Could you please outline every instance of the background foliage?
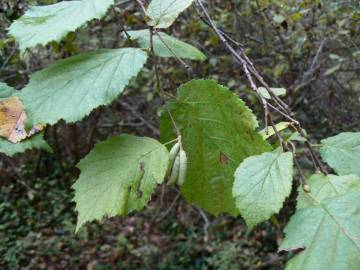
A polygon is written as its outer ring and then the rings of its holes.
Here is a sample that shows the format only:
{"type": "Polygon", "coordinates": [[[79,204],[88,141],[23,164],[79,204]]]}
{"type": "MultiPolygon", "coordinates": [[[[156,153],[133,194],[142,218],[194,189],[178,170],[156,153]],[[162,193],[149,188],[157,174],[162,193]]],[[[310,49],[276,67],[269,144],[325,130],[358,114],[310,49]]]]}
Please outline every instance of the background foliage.
{"type": "MultiPolygon", "coordinates": [[[[0,173],[0,269],[62,269],[66,268],[79,269],[181,269],[281,269],[287,257],[277,253],[277,244],[283,237],[281,232],[293,209],[283,208],[277,221],[262,223],[249,234],[243,221],[226,216],[204,220],[197,208],[184,202],[176,190],[161,190],[144,212],[130,215],[127,219],[115,218],[101,224],[93,223],[74,237],[75,222],[72,186],[79,173],[74,166],[92,147],[95,142],[103,140],[114,134],[125,133],[158,137],[159,120],[157,112],[163,101],[154,91],[155,78],[149,61],[146,70],[124,91],[124,96],[109,107],[97,109],[81,122],[74,124],[59,123],[46,129],[45,138],[54,150],[54,155],[38,151],[31,151],[11,159],[2,155],[0,173]]],[[[283,99],[290,105],[315,141],[345,131],[358,131],[360,85],[359,75],[360,45],[359,27],[360,11],[358,1],[308,0],[276,1],[265,0],[251,1],[214,1],[210,1],[210,11],[219,26],[244,45],[249,56],[272,86],[287,88],[287,94],[283,99]]],[[[19,89],[29,82],[29,74],[48,66],[56,60],[100,48],[117,48],[128,42],[121,33],[123,25],[132,30],[143,29],[144,23],[141,11],[134,1],[117,1],[104,18],[67,35],[64,41],[34,50],[21,58],[14,41],[7,34],[7,27],[27,10],[28,4],[49,4],[57,1],[23,1],[5,0],[0,2],[0,81],[19,89]]],[[[207,77],[218,80],[240,95],[258,116],[261,109],[256,98],[246,86],[245,76],[209,28],[202,22],[194,9],[190,7],[167,33],[186,41],[203,51],[209,59],[201,63],[191,62],[194,77],[207,77]]],[[[175,89],[188,79],[188,73],[173,59],[161,59],[159,66],[164,88],[175,93],[175,89]]]]}

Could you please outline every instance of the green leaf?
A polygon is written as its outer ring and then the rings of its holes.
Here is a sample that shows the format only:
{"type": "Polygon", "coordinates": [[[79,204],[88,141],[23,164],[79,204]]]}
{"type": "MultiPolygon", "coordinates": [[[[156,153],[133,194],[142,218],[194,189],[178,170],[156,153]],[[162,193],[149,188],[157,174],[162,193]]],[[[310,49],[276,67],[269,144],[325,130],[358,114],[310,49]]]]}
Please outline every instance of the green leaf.
{"type": "Polygon", "coordinates": [[[280,247],[280,251],[285,251],[304,250],[299,253],[288,262],[286,268],[288,270],[355,270],[359,269],[360,261],[360,192],[352,192],[329,198],[320,201],[316,198],[312,197],[316,203],[315,205],[297,210],[286,227],[285,232],[286,236],[284,241],[280,247]]]}
{"type": "Polygon", "coordinates": [[[333,67],[328,69],[324,72],[324,76],[328,76],[334,73],[340,69],[341,68],[341,64],[338,64],[334,66],[333,67]]]}
{"type": "MultiPolygon", "coordinates": [[[[319,200],[321,200],[332,197],[345,194],[352,191],[360,191],[360,177],[355,175],[349,175],[341,176],[333,175],[313,174],[308,182],[311,188],[311,193],[319,200]]],[[[297,209],[299,209],[314,205],[314,201],[299,187],[299,193],[297,201],[297,209]]]]}
{"type": "Polygon", "coordinates": [[[340,55],[335,54],[331,54],[330,52],[329,57],[330,59],[340,61],[338,62],[343,62],[345,59],[344,58],[339,56],[340,55]]]}
{"type": "Polygon", "coordinates": [[[78,217],[77,230],[88,221],[99,220],[106,216],[111,217],[118,215],[126,215],[134,210],[141,210],[149,200],[157,184],[162,184],[168,165],[169,154],[165,146],[153,139],[144,137],[139,137],[127,135],[120,136],[116,136],[104,142],[98,143],[95,148],[77,165],[81,171],[80,177],[73,186],[75,193],[76,210],[78,211],[78,217]]]}
{"type": "MultiPolygon", "coordinates": [[[[225,87],[212,80],[193,80],[180,87],[178,91],[178,98],[169,104],[169,109],[181,133],[183,146],[188,156],[188,169],[186,183],[180,188],[188,202],[194,203],[215,215],[225,212],[235,216],[239,213],[235,204],[235,200],[232,196],[232,188],[234,180],[234,173],[239,163],[247,157],[272,149],[255,130],[257,126],[256,118],[243,101],[225,87]]],[[[169,141],[176,137],[169,115],[166,111],[162,116],[161,123],[161,135],[163,143],[169,141]]]]}
{"type": "Polygon", "coordinates": [[[152,0],[147,9],[146,14],[151,20],[147,24],[156,28],[167,28],[172,25],[181,12],[182,12],[186,9],[192,4],[193,0],[152,0]]]}
{"type": "MultiPolygon", "coordinates": [[[[271,126],[269,126],[266,130],[266,128],[260,131],[259,133],[263,138],[264,140],[267,139],[272,136],[276,133],[273,127],[271,126]]],[[[275,127],[278,132],[283,130],[287,128],[291,123],[292,122],[281,122],[277,124],[276,123],[275,127]]]]}
{"type": "Polygon", "coordinates": [[[109,104],[120,95],[131,78],[137,75],[147,60],[147,54],[140,49],[130,48],[125,49],[103,50],[82,54],[63,60],[57,62],[50,67],[36,73],[31,77],[30,82],[21,92],[19,96],[24,105],[32,124],[44,123],[55,124],[58,120],[63,119],[67,122],[74,122],[80,120],[92,111],[96,107],[109,104]]]}
{"type": "Polygon", "coordinates": [[[41,133],[30,138],[15,144],[10,142],[7,140],[0,138],[0,153],[2,153],[10,157],[18,153],[22,153],[26,151],[26,150],[35,149],[41,149],[45,151],[52,152],[51,148],[44,139],[43,134],[41,133]]]}
{"type": "Polygon", "coordinates": [[[273,214],[278,213],[282,206],[284,201],[291,191],[293,171],[293,155],[289,152],[285,153],[278,149],[272,152],[267,152],[260,155],[248,157],[240,164],[235,173],[235,180],[233,188],[233,195],[236,200],[236,205],[247,224],[251,228],[257,224],[270,218],[273,214]]]}
{"type": "MultiPolygon", "coordinates": [[[[305,142],[306,140],[300,133],[296,131],[297,132],[293,132],[290,136],[291,137],[287,138],[287,141],[292,141],[305,142]]],[[[305,132],[307,131],[303,130],[305,134],[307,133],[305,132]]]]}
{"type": "MultiPolygon", "coordinates": [[[[155,55],[162,57],[174,57],[185,58],[199,61],[203,61],[207,58],[203,53],[196,48],[188,44],[177,39],[162,32],[158,32],[161,37],[161,40],[155,33],[153,36],[153,44],[155,55]],[[175,57],[174,53],[177,55],[175,57]]],[[[139,44],[140,47],[146,49],[150,47],[150,35],[149,30],[145,29],[144,30],[132,31],[127,32],[131,38],[136,40],[139,44]]]]}
{"type": "MultiPolygon", "coordinates": [[[[284,88],[270,88],[270,91],[271,89],[273,93],[277,96],[282,96],[286,95],[286,89],[284,88]]],[[[271,99],[271,95],[270,94],[267,90],[267,89],[263,87],[259,87],[258,90],[263,97],[267,99],[271,99]]]]}
{"type": "Polygon", "coordinates": [[[14,36],[19,44],[20,50],[23,51],[27,48],[33,47],[37,45],[45,45],[51,41],[60,41],[70,32],[74,31],[87,22],[93,19],[98,19],[104,16],[110,6],[114,4],[114,0],[83,0],[81,1],[63,1],[52,5],[42,6],[33,6],[21,17],[10,26],[9,33],[14,36]]]}
{"type": "Polygon", "coordinates": [[[4,83],[0,82],[0,99],[3,98],[7,98],[11,96],[16,93],[16,90],[13,88],[4,83]]]}
{"type": "Polygon", "coordinates": [[[321,141],[323,145],[320,150],[321,155],[324,160],[340,175],[355,174],[360,175],[360,132],[350,133],[352,132],[345,132],[337,135],[333,137],[330,137],[321,141]]]}

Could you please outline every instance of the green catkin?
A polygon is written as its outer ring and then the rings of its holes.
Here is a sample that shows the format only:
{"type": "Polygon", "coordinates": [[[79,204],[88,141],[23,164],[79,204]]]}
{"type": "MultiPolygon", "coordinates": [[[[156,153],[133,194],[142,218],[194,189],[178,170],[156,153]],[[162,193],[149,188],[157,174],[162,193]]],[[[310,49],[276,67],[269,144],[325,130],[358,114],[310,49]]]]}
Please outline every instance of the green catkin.
{"type": "Polygon", "coordinates": [[[172,185],[176,183],[177,183],[179,175],[180,163],[180,158],[179,154],[178,154],[175,159],[174,163],[172,167],[171,174],[168,181],[167,185],[172,185]]]}
{"type": "Polygon", "coordinates": [[[185,151],[181,149],[179,153],[179,158],[180,162],[179,167],[179,175],[177,183],[180,187],[181,186],[185,183],[186,179],[187,169],[187,158],[186,153],[185,151]]]}
{"type": "Polygon", "coordinates": [[[178,141],[171,149],[169,155],[169,164],[167,170],[166,176],[169,176],[173,167],[175,160],[179,152],[180,148],[180,144],[178,141]]]}

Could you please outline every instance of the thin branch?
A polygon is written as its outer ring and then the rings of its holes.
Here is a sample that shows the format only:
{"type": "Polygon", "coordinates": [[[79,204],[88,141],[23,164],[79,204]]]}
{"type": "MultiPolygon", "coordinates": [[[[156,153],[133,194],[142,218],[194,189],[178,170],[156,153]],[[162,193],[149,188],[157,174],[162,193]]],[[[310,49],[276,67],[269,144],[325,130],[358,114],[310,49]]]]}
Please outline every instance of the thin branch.
{"type": "Polygon", "coordinates": [[[125,107],[130,110],[133,115],[137,117],[140,121],[150,129],[154,132],[153,133],[157,135],[158,136],[160,134],[158,128],[157,128],[146,120],[143,116],[138,113],[132,106],[125,102],[121,101],[119,101],[122,106],[125,107]]]}
{"type": "MultiPolygon", "coordinates": [[[[214,31],[221,41],[235,58],[242,66],[247,77],[250,83],[251,87],[257,94],[264,109],[265,118],[267,119],[271,119],[271,114],[268,110],[268,106],[275,110],[283,116],[292,121],[294,125],[294,128],[298,131],[300,135],[306,139],[306,145],[314,159],[316,163],[314,165],[319,167],[324,174],[327,174],[327,170],[318,157],[315,153],[309,140],[306,135],[303,131],[299,122],[292,117],[294,114],[289,108],[286,103],[281,100],[270,88],[264,79],[257,70],[251,60],[247,56],[242,49],[240,49],[241,55],[230,45],[228,41],[219,30],[215,24],[212,20],[209,14],[205,8],[201,0],[197,0],[196,2],[203,12],[210,26],[214,31]],[[253,76],[266,88],[270,95],[272,99],[278,107],[269,104],[262,96],[259,92],[257,87],[252,77],[253,76]]],[[[290,150],[284,142],[284,147],[290,150]]],[[[266,120],[265,121],[266,129],[268,124],[266,120]]],[[[301,171],[299,175],[303,175],[301,171]]],[[[300,169],[300,166],[296,166],[300,169]]]]}
{"type": "Polygon", "coordinates": [[[204,233],[204,237],[207,241],[209,238],[208,229],[210,225],[210,224],[209,220],[207,216],[203,210],[197,206],[193,204],[192,205],[199,213],[204,221],[204,227],[203,225],[204,233]]]}
{"type": "Polygon", "coordinates": [[[1,67],[2,70],[8,63],[14,55],[16,53],[17,49],[17,48],[15,45],[12,49],[12,50],[9,55],[4,61],[1,67]]]}
{"type": "MultiPolygon", "coordinates": [[[[232,43],[236,46],[241,47],[245,46],[244,45],[238,42],[232,38],[231,38],[229,34],[225,33],[223,30],[219,29],[218,30],[228,41],[232,43]]],[[[196,7],[195,10],[197,13],[197,14],[202,21],[207,25],[210,27],[212,27],[211,25],[203,16],[196,7]]]]}
{"type": "Polygon", "coordinates": [[[157,84],[157,90],[162,93],[163,92],[162,86],[160,80],[159,72],[158,68],[157,59],[155,55],[153,41],[153,35],[154,31],[153,27],[151,27],[149,28],[150,38],[150,53],[154,63],[155,73],[157,84]]]}
{"type": "Polygon", "coordinates": [[[166,108],[172,123],[174,128],[175,128],[177,135],[178,138],[180,143],[181,143],[181,134],[179,128],[177,126],[173,116],[172,115],[169,109],[167,108],[166,108]]]}
{"type": "Polygon", "coordinates": [[[176,196],[173,201],[170,205],[168,209],[159,217],[156,219],[156,223],[158,223],[164,218],[168,215],[173,208],[180,197],[181,193],[179,192],[176,196]]]}
{"type": "Polygon", "coordinates": [[[228,42],[228,40],[224,37],[222,33],[217,27],[210,17],[210,16],[200,0],[197,0],[197,2],[200,7],[203,11],[207,20],[208,20],[208,25],[214,30],[216,34],[235,58],[242,66],[247,77],[250,83],[251,87],[257,94],[260,100],[263,107],[264,113],[265,125],[267,129],[267,122],[269,111],[268,112],[267,102],[263,96],[261,94],[255,84],[249,71],[248,66],[246,62],[236,51],[228,42]]]}
{"type": "Polygon", "coordinates": [[[298,91],[312,81],[312,79],[311,77],[319,67],[318,63],[325,44],[327,40],[327,38],[326,38],[322,40],[316,53],[313,59],[309,68],[303,75],[301,79],[295,81],[295,82],[290,88],[290,89],[294,89],[297,91],[298,91]]]}
{"type": "Polygon", "coordinates": [[[141,1],[142,0],[136,0],[136,1],[139,5],[146,16],[146,9],[144,5],[141,1]]]}

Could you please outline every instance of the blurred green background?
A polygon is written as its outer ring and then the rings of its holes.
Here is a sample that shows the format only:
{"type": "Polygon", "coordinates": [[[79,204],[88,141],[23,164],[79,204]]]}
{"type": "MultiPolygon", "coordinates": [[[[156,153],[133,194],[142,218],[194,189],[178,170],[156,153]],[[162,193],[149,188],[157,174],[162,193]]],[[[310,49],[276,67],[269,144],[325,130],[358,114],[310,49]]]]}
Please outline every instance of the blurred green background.
{"type": "MultiPolygon", "coordinates": [[[[0,155],[0,269],[225,269],[282,269],[290,254],[277,254],[277,246],[283,237],[282,230],[293,211],[294,193],[279,215],[270,222],[265,222],[249,232],[241,218],[205,216],[196,206],[187,204],[174,188],[159,187],[157,194],[145,210],[125,218],[113,218],[100,223],[95,222],[88,225],[75,236],[76,215],[72,201],[73,192],[71,187],[79,173],[74,165],[98,142],[120,132],[157,137],[159,112],[164,102],[155,89],[156,82],[152,62],[149,61],[144,71],[132,81],[125,94],[108,107],[97,109],[81,122],[69,126],[61,122],[46,129],[46,139],[54,150],[53,154],[34,150],[11,158],[0,155]]],[[[321,139],[345,131],[359,131],[360,123],[360,5],[359,1],[311,0],[232,0],[226,1],[208,0],[209,12],[220,29],[239,42],[272,87],[285,87],[288,93],[284,98],[315,143],[321,139]]],[[[131,45],[121,35],[123,26],[126,30],[145,29],[143,16],[135,1],[118,1],[102,20],[92,22],[66,37],[61,43],[35,48],[21,57],[13,39],[7,35],[7,27],[33,4],[50,4],[58,1],[0,0],[0,80],[20,90],[28,81],[31,74],[62,58],[99,48],[114,48],[131,45]]],[[[261,107],[251,90],[242,71],[206,24],[202,22],[194,6],[187,10],[167,32],[201,49],[209,57],[204,63],[188,62],[193,69],[192,78],[214,78],[240,95],[261,119],[261,107]]],[[[189,79],[186,71],[175,59],[159,59],[161,82],[167,91],[175,92],[176,88],[189,79]]],[[[309,162],[304,158],[301,164],[311,172],[309,162]]]]}

